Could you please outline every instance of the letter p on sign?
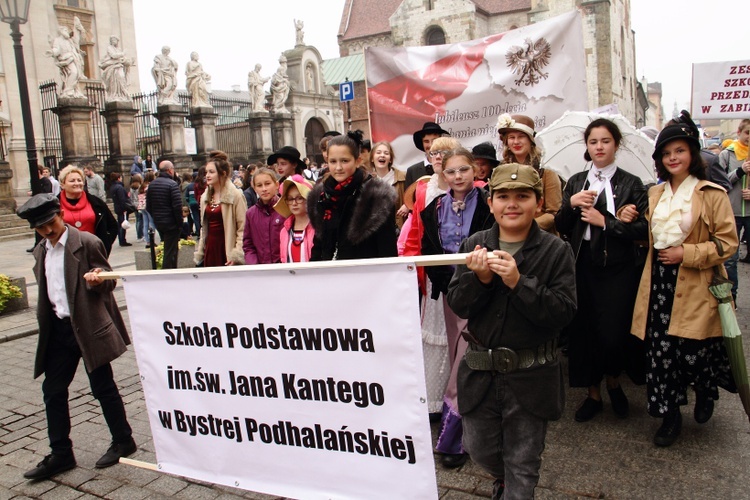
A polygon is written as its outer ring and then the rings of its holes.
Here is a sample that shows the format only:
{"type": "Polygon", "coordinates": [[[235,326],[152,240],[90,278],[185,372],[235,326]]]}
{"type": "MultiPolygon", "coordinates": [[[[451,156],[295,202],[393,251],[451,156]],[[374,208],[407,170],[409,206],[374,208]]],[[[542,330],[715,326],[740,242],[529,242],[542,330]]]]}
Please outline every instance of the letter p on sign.
{"type": "Polygon", "coordinates": [[[345,102],[350,101],[354,99],[354,89],[353,82],[348,81],[346,82],[342,82],[339,86],[339,90],[340,102],[345,102]]]}

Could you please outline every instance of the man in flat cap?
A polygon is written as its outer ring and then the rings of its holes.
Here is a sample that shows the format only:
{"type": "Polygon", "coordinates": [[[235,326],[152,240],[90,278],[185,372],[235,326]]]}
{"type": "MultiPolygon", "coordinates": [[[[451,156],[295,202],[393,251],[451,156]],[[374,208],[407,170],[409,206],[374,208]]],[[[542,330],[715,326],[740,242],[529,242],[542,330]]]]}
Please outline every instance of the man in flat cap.
{"type": "Polygon", "coordinates": [[[103,414],[112,435],[112,445],[96,463],[97,468],[108,467],[117,463],[121,457],[132,455],[137,449],[127,420],[123,403],[114,379],[110,362],[125,352],[130,341],[114,297],[115,280],[101,280],[99,272],[110,269],[103,243],[95,236],[65,224],[59,201],[53,194],[37,194],[25,203],[17,212],[43,239],[33,252],[36,261],[34,272],[39,288],[38,309],[39,337],[33,376],[46,375],[42,385],[51,451],[36,467],[23,474],[25,478],[35,480],[44,479],[77,466],[69,436],[71,426],[68,402],[68,388],[75,375],[79,360],[83,358],[93,396],[100,402],[103,414]]]}

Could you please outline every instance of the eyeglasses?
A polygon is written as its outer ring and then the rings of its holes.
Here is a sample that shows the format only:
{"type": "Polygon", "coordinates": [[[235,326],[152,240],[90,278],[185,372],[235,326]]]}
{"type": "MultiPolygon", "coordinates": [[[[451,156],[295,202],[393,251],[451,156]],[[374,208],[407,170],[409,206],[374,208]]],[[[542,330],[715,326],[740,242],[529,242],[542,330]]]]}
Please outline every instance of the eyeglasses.
{"type": "Polygon", "coordinates": [[[290,205],[300,203],[305,203],[307,199],[301,196],[297,196],[299,197],[290,198],[286,198],[285,200],[288,205],[290,205]]]}
{"type": "Polygon", "coordinates": [[[446,150],[441,150],[439,151],[431,151],[429,152],[429,156],[434,158],[440,156],[444,156],[449,152],[446,150]]]}
{"type": "Polygon", "coordinates": [[[447,169],[443,170],[443,174],[447,176],[453,176],[458,172],[464,174],[468,172],[474,168],[468,165],[464,165],[456,169],[456,168],[447,169]]]}

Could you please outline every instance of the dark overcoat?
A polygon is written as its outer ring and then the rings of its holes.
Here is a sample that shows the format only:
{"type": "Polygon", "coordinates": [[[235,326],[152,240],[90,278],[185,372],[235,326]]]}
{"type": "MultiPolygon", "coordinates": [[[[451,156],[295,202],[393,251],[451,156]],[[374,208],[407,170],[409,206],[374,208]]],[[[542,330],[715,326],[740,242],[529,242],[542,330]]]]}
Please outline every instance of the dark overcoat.
{"type": "MultiPolygon", "coordinates": [[[[79,231],[66,223],[68,234],[64,257],[64,273],[67,298],[70,308],[70,318],[74,334],[81,351],[85,366],[89,372],[114,360],[126,351],[130,341],[125,324],[118,308],[113,293],[116,284],[116,280],[107,280],[95,287],[88,285],[83,277],[85,273],[95,268],[111,270],[102,241],[94,235],[79,231]]],[[[44,371],[44,362],[48,343],[52,330],[51,320],[54,313],[48,297],[45,269],[46,246],[44,241],[34,249],[35,264],[34,271],[38,285],[39,294],[37,312],[39,327],[39,337],[34,369],[34,378],[40,376],[44,371]]]]}
{"type": "MultiPolygon", "coordinates": [[[[574,317],[576,309],[575,266],[570,246],[559,238],[541,230],[535,221],[523,246],[514,256],[520,277],[516,287],[510,290],[496,274],[489,285],[484,285],[465,264],[458,265],[448,288],[447,300],[450,307],[460,317],[468,319],[468,330],[480,343],[482,348],[532,349],[558,337],[561,329],[574,317]]],[[[519,402],[525,409],[540,418],[553,420],[561,417],[564,401],[563,379],[560,363],[558,359],[540,366],[510,373],[504,376],[519,402]]],[[[463,358],[459,364],[457,378],[459,412],[465,416],[482,403],[491,385],[495,372],[472,370],[463,358]]],[[[490,229],[476,233],[462,243],[460,252],[471,252],[477,245],[492,250],[499,250],[499,228],[496,222],[490,229]]]]}

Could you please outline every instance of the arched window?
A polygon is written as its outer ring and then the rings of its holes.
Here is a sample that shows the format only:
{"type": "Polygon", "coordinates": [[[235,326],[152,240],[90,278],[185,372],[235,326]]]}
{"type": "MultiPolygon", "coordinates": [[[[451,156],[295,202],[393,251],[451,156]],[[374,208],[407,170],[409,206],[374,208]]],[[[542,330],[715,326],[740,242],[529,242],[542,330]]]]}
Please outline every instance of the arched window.
{"type": "Polygon", "coordinates": [[[434,26],[429,28],[425,36],[425,45],[431,46],[432,45],[441,45],[446,43],[446,39],[444,31],[440,27],[434,26]]]}
{"type": "Polygon", "coordinates": [[[323,124],[316,118],[311,118],[305,126],[305,156],[306,156],[320,165],[323,163],[323,157],[320,150],[319,144],[325,131],[323,124]]]}

